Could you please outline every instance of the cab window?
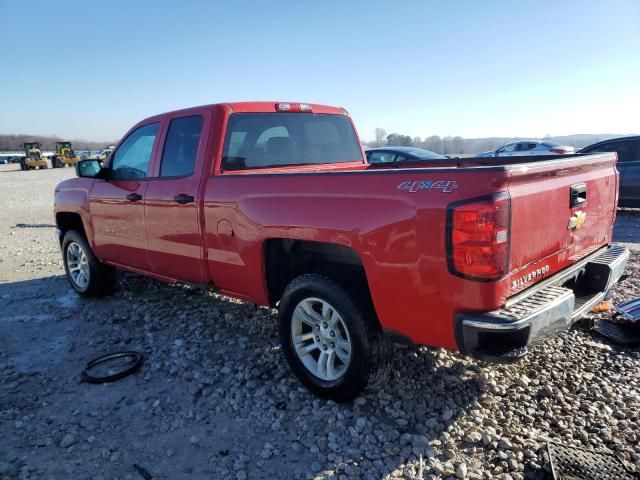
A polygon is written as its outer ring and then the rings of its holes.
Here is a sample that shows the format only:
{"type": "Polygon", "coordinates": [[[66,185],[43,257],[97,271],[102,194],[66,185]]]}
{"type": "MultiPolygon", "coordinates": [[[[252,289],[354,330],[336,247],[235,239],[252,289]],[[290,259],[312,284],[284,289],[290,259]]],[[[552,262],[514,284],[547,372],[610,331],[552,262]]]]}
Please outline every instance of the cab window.
{"type": "Polygon", "coordinates": [[[395,157],[396,156],[394,152],[384,151],[373,151],[368,154],[368,160],[370,164],[379,163],[384,163],[393,162],[395,157]]]}
{"type": "Polygon", "coordinates": [[[222,167],[224,171],[303,165],[328,164],[332,163],[362,161],[362,151],[354,130],[348,117],[341,115],[302,113],[236,113],[229,117],[223,150],[222,167]]]}
{"type": "Polygon", "coordinates": [[[162,156],[160,172],[160,177],[173,177],[188,176],[192,174],[194,170],[203,121],[202,116],[198,115],[178,118],[171,120],[166,138],[162,156]]]}
{"type": "Polygon", "coordinates": [[[504,146],[497,151],[497,153],[509,153],[515,151],[517,144],[515,143],[511,143],[513,144],[508,144],[504,146]]]}
{"type": "Polygon", "coordinates": [[[110,178],[124,180],[133,180],[146,178],[150,159],[157,133],[159,124],[153,123],[138,128],[130,134],[112,155],[111,171],[110,178]]]}

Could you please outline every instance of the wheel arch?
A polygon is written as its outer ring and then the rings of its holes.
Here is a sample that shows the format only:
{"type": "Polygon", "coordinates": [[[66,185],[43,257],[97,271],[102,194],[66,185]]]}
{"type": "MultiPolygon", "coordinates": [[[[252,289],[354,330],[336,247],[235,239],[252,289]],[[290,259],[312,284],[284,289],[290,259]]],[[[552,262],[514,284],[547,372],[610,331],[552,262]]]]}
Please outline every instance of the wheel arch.
{"type": "Polygon", "coordinates": [[[56,212],[56,223],[59,233],[59,240],[61,244],[66,233],[71,230],[75,230],[82,234],[86,240],[90,243],[87,234],[82,217],[78,212],[56,212]]]}
{"type": "Polygon", "coordinates": [[[342,286],[347,291],[363,300],[373,308],[366,272],[362,259],[354,249],[345,245],[315,241],[280,238],[270,238],[265,241],[263,249],[264,277],[269,304],[275,306],[281,298],[287,285],[295,278],[303,274],[316,273],[326,276],[342,286]]]}

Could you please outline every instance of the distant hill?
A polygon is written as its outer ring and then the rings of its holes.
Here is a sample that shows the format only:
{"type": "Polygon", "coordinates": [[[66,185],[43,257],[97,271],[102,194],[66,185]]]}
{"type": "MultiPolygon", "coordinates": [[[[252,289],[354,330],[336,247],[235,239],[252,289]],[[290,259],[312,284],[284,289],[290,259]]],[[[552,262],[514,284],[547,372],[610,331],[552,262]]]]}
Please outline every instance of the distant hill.
{"type": "Polygon", "coordinates": [[[70,139],[53,136],[32,135],[24,134],[18,134],[12,135],[0,134],[0,151],[11,151],[22,150],[22,144],[26,142],[38,142],[42,144],[43,150],[54,150],[56,141],[70,141],[75,150],[100,150],[117,142],[111,141],[100,142],[75,139],[70,139]]]}

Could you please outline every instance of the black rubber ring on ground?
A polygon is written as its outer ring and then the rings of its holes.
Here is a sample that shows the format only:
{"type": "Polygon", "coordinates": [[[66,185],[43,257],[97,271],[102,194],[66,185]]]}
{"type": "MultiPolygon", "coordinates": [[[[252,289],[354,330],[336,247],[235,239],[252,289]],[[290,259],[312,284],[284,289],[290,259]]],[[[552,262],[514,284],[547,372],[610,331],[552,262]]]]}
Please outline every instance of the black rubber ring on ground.
{"type": "Polygon", "coordinates": [[[82,371],[81,376],[82,381],[95,384],[111,382],[125,377],[133,373],[139,369],[143,363],[143,356],[136,352],[128,351],[110,354],[99,357],[87,363],[85,370],[82,371]],[[131,357],[133,360],[133,364],[124,370],[111,375],[99,377],[93,376],[88,373],[88,370],[101,363],[111,360],[126,357],[131,357]]]}

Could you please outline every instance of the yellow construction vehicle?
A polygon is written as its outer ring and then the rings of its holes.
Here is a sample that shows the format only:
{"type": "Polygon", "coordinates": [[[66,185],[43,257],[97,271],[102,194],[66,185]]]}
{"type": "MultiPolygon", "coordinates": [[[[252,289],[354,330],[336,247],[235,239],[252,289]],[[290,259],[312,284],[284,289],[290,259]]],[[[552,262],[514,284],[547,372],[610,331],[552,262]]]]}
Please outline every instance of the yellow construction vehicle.
{"type": "Polygon", "coordinates": [[[23,146],[25,152],[25,156],[20,159],[21,170],[28,170],[35,169],[37,166],[41,169],[47,169],[48,166],[46,158],[42,156],[41,144],[37,142],[30,142],[28,143],[24,143],[23,146]]]}
{"type": "Polygon", "coordinates": [[[75,153],[72,149],[72,146],[70,142],[56,142],[56,153],[51,159],[53,168],[59,168],[64,167],[67,165],[72,166],[76,164],[80,159],[75,153]]]}

